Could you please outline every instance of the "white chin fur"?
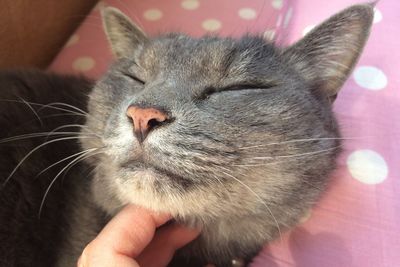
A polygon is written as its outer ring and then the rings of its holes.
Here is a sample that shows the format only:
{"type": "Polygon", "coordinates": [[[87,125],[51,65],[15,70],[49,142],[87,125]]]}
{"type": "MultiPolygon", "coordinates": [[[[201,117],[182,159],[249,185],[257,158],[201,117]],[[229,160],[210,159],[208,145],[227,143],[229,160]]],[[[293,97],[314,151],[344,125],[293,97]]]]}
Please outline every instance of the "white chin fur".
{"type": "Polygon", "coordinates": [[[118,195],[122,202],[127,203],[133,203],[155,211],[169,213],[174,216],[184,217],[198,215],[205,212],[206,203],[200,203],[198,199],[207,199],[207,197],[201,198],[196,194],[196,197],[190,197],[191,193],[182,193],[167,187],[158,190],[164,190],[164,192],[156,191],[154,188],[154,182],[157,177],[158,176],[149,170],[144,170],[142,171],[136,171],[130,174],[130,177],[122,182],[117,182],[117,186],[119,193],[118,195]],[[194,203],[189,199],[197,199],[197,203],[194,203]]]}
{"type": "Polygon", "coordinates": [[[157,212],[170,213],[173,217],[186,218],[191,218],[195,217],[200,218],[217,216],[209,209],[221,201],[208,191],[203,189],[193,189],[183,194],[177,190],[167,187],[157,190],[164,190],[164,192],[156,191],[153,183],[156,178],[156,174],[148,170],[144,170],[132,172],[123,175],[113,168],[112,164],[102,164],[96,168],[96,173],[92,185],[92,190],[94,198],[96,204],[102,207],[109,215],[114,215],[123,206],[127,204],[135,204],[152,210],[157,212]]]}

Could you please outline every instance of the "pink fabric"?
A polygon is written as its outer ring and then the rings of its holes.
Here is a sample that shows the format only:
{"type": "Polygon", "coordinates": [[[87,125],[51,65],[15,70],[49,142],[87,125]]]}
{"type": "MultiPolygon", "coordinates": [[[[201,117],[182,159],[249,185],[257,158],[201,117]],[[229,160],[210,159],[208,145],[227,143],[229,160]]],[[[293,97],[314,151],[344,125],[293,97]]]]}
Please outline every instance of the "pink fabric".
{"type": "MultiPolygon", "coordinates": [[[[400,0],[381,0],[377,5],[376,17],[370,39],[356,68],[339,95],[335,107],[345,140],[345,151],[339,159],[340,167],[333,176],[333,181],[328,191],[301,225],[270,244],[254,260],[253,267],[269,266],[327,267],[348,266],[363,267],[374,266],[387,267],[400,266],[400,155],[398,151],[400,147],[400,125],[397,118],[400,113],[400,79],[398,73],[400,66],[399,40],[400,32],[400,0]]],[[[317,24],[335,12],[357,2],[353,0],[320,1],[316,0],[255,0],[251,1],[237,0],[172,0],[168,1],[110,0],[106,4],[118,7],[130,16],[150,34],[174,30],[179,30],[197,36],[211,30],[224,35],[239,35],[246,31],[265,33],[267,37],[271,37],[272,32],[276,32],[278,43],[291,43],[300,38],[308,26],[317,24]],[[209,18],[215,20],[206,22],[209,18]]],[[[52,70],[64,73],[83,73],[91,77],[97,77],[103,73],[111,59],[109,49],[104,37],[98,10],[96,8],[79,29],[51,66],[52,70]]]]}

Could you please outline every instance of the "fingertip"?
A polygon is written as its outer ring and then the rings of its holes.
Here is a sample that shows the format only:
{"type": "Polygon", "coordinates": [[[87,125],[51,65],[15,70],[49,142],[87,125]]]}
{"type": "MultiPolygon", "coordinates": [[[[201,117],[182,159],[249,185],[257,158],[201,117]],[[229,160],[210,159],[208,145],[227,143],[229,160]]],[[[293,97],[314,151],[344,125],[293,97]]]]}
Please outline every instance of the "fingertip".
{"type": "Polygon", "coordinates": [[[199,229],[191,228],[176,224],[172,224],[164,227],[158,230],[155,237],[150,244],[144,251],[137,260],[140,264],[140,266],[166,266],[172,258],[176,250],[178,250],[192,241],[200,234],[201,230],[199,229]],[[154,251],[157,251],[157,259],[154,258],[154,251]]]}
{"type": "Polygon", "coordinates": [[[128,213],[135,214],[136,217],[151,217],[155,224],[157,228],[158,227],[164,224],[172,218],[170,214],[149,210],[145,208],[131,204],[129,204],[122,209],[128,213]]]}
{"type": "Polygon", "coordinates": [[[131,257],[137,257],[142,251],[152,240],[157,227],[165,223],[171,218],[170,215],[151,211],[141,207],[133,205],[127,205],[105,226],[97,237],[91,243],[97,245],[100,251],[105,252],[110,251],[110,252],[131,257]]]}
{"type": "Polygon", "coordinates": [[[82,254],[78,259],[77,263],[77,267],[84,267],[82,256],[82,254]]]}

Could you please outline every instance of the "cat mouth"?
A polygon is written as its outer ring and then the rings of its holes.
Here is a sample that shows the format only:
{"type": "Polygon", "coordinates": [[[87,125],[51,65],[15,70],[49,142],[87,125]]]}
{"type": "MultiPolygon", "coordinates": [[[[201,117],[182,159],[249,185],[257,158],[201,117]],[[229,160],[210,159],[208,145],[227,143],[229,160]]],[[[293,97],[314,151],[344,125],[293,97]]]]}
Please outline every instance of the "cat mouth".
{"type": "Polygon", "coordinates": [[[153,164],[146,163],[139,161],[135,160],[131,160],[121,164],[121,167],[127,169],[131,171],[140,172],[147,172],[153,174],[157,180],[164,180],[165,178],[186,187],[189,185],[190,181],[189,179],[181,175],[171,171],[167,169],[153,164]]]}

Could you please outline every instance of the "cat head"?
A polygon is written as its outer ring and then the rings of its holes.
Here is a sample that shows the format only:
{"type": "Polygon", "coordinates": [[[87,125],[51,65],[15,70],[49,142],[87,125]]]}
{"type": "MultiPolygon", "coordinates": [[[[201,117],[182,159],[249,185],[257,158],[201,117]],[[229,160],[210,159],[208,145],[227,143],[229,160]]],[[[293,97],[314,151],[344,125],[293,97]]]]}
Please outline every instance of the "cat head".
{"type": "Polygon", "coordinates": [[[225,216],[241,216],[256,213],[274,214],[277,220],[284,220],[284,213],[294,213],[313,203],[325,184],[330,173],[335,167],[335,160],[340,148],[339,131],[330,106],[355,64],[367,39],[372,21],[374,8],[370,5],[355,5],[337,14],[321,24],[292,46],[280,48],[258,36],[246,35],[239,39],[208,36],[197,38],[175,33],[149,37],[118,10],[109,7],[103,11],[104,27],[117,61],[98,82],[90,95],[89,110],[85,131],[93,132],[102,137],[96,140],[82,139],[84,149],[99,148],[99,152],[90,163],[97,165],[94,191],[98,202],[110,211],[128,203],[135,203],[158,211],[169,212],[179,218],[200,218],[204,220],[225,216]]]}

